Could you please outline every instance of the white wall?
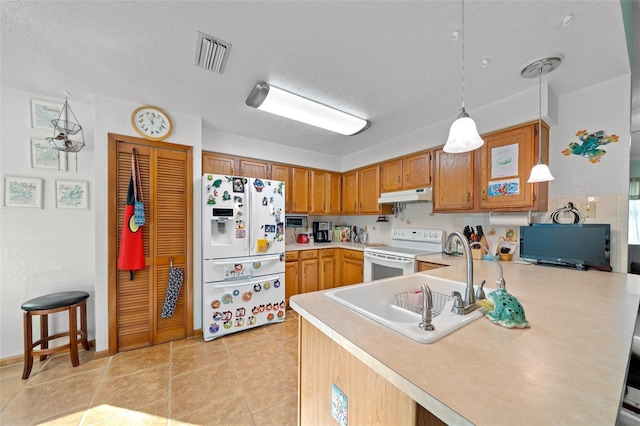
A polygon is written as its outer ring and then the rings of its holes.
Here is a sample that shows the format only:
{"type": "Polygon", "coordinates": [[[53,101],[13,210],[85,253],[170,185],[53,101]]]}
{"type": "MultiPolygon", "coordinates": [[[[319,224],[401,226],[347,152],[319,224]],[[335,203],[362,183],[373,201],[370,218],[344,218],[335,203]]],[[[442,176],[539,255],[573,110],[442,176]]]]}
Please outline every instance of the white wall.
{"type": "MultiPolygon", "coordinates": [[[[0,358],[21,354],[23,349],[21,304],[29,299],[53,292],[76,290],[86,291],[91,295],[88,304],[89,339],[95,338],[95,278],[96,266],[94,254],[96,249],[95,228],[96,195],[94,169],[94,106],[75,102],[73,98],[69,99],[69,105],[83,127],[86,146],[78,155],[78,171],[75,170],[75,155],[69,155],[68,171],[31,168],[30,137],[44,138],[52,136],[53,132],[31,129],[30,114],[30,99],[38,99],[62,103],[65,99],[53,99],[26,92],[1,88],[2,122],[0,137],[2,155],[0,161],[3,201],[0,211],[0,233],[2,237],[0,251],[0,358]],[[43,203],[41,209],[4,207],[4,180],[6,176],[40,178],[43,182],[43,203]],[[55,180],[88,181],[89,209],[56,209],[55,204],[55,180]]],[[[67,328],[68,320],[61,315],[52,316],[51,328],[67,328]]],[[[39,323],[34,321],[34,327],[38,331],[39,323]]]]}

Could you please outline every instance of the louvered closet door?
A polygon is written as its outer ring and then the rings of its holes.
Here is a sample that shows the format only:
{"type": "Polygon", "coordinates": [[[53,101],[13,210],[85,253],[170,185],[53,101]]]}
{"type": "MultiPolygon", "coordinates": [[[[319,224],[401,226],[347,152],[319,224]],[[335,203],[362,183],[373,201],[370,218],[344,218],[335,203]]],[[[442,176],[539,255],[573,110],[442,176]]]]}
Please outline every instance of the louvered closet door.
{"type": "Polygon", "coordinates": [[[116,316],[110,319],[110,352],[114,352],[111,346],[114,340],[118,352],[152,345],[193,335],[192,268],[192,184],[191,149],[177,145],[178,149],[163,148],[173,144],[155,143],[125,136],[110,135],[110,142],[115,145],[116,166],[117,186],[117,246],[122,231],[124,209],[131,170],[131,155],[133,147],[137,148],[144,199],[146,222],[142,229],[146,268],[134,273],[134,280],[130,280],[129,271],[115,271],[115,289],[110,289],[110,304],[116,304],[114,309],[111,305],[108,311],[116,316]],[[174,313],[171,317],[166,319],[161,317],[169,276],[170,263],[184,270],[184,278],[174,313]],[[130,143],[138,140],[142,143],[130,143]]]}
{"type": "Polygon", "coordinates": [[[156,201],[153,206],[156,220],[155,253],[155,273],[157,280],[155,299],[156,303],[155,318],[155,324],[156,334],[155,343],[159,343],[186,337],[187,326],[193,319],[187,317],[187,312],[184,283],[173,315],[166,319],[161,317],[168,281],[170,264],[183,269],[185,273],[184,282],[190,272],[186,266],[186,254],[188,245],[187,225],[186,208],[189,197],[187,193],[188,181],[186,172],[187,168],[187,157],[185,152],[162,150],[156,149],[156,201]]]}

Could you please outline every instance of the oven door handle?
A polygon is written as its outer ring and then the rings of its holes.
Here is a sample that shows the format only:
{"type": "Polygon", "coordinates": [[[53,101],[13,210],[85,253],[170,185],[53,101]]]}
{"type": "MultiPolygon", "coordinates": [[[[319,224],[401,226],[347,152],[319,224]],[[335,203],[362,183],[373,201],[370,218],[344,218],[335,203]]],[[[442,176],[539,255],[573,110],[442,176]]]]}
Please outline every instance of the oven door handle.
{"type": "Polygon", "coordinates": [[[382,259],[392,261],[398,263],[413,264],[415,260],[411,259],[405,259],[395,256],[391,255],[387,255],[376,253],[370,253],[364,252],[364,256],[369,258],[372,259],[382,259]]]}

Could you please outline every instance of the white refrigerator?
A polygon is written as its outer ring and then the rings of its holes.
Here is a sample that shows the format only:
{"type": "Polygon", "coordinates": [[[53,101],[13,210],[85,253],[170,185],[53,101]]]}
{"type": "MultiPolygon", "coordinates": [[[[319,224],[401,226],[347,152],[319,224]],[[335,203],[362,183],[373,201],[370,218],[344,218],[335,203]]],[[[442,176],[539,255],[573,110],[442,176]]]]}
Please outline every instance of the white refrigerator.
{"type": "Polygon", "coordinates": [[[208,341],[228,334],[271,323],[284,321],[286,304],[285,299],[285,286],[284,197],[285,191],[284,182],[264,179],[205,174],[202,179],[203,261],[203,319],[202,323],[204,339],[208,341]]]}

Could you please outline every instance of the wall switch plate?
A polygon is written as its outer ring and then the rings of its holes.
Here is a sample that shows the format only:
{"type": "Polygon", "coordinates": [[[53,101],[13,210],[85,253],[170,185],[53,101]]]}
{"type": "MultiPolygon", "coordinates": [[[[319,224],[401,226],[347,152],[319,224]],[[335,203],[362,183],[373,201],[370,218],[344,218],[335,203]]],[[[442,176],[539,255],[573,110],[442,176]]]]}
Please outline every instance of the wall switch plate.
{"type": "Polygon", "coordinates": [[[588,202],[582,203],[580,209],[581,212],[585,218],[594,218],[596,215],[596,202],[594,201],[590,201],[588,202]]]}

